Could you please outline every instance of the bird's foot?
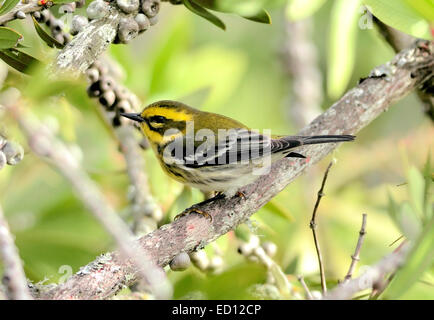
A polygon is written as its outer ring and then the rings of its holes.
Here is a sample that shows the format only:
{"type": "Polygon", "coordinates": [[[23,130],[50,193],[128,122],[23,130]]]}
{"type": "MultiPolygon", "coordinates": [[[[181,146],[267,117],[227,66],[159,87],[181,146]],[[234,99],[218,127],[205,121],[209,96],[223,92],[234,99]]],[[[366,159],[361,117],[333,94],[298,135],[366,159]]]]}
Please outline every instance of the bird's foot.
{"type": "Polygon", "coordinates": [[[195,213],[203,216],[209,220],[211,223],[212,221],[212,216],[206,212],[202,210],[195,208],[195,206],[193,206],[185,210],[181,213],[177,215],[176,215],[174,219],[175,221],[182,217],[183,217],[192,213],[195,213]]]}
{"type": "Polygon", "coordinates": [[[247,198],[245,194],[243,192],[239,191],[236,193],[236,197],[237,195],[238,197],[244,199],[242,200],[247,200],[247,198]]]}
{"type": "Polygon", "coordinates": [[[176,220],[191,213],[196,213],[201,215],[208,219],[212,222],[212,216],[206,212],[197,208],[199,206],[204,205],[219,199],[225,198],[225,194],[223,193],[218,193],[217,195],[211,198],[205,200],[197,204],[196,204],[189,208],[185,210],[181,213],[176,216],[175,216],[174,220],[176,220]]]}

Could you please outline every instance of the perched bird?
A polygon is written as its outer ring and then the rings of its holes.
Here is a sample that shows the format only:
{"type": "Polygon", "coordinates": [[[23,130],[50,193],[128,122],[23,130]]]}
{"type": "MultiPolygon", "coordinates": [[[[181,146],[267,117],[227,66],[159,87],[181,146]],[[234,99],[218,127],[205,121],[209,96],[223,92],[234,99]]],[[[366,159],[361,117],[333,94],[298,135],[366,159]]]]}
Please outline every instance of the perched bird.
{"type": "MultiPolygon", "coordinates": [[[[272,163],[286,157],[293,157],[304,158],[304,156],[293,151],[298,147],[311,144],[332,143],[354,140],[355,136],[347,135],[291,136],[274,136],[260,133],[250,129],[238,121],[222,115],[197,110],[177,101],[164,100],[150,104],[140,113],[120,113],[125,117],[138,122],[142,131],[148,139],[164,171],[171,177],[178,181],[206,192],[214,191],[219,192],[217,196],[206,201],[211,201],[217,198],[230,197],[236,194],[242,195],[240,188],[253,182],[262,174],[266,174],[272,163]]],[[[193,208],[189,211],[202,212],[193,208]]]]}

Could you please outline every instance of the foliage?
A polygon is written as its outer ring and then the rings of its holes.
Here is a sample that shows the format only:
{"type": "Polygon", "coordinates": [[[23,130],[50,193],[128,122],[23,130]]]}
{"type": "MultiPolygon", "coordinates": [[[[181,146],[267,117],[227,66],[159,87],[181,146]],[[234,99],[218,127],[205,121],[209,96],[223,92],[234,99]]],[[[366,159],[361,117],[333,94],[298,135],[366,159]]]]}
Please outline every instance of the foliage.
{"type": "Polygon", "coordinates": [[[408,170],[408,189],[410,200],[398,203],[389,195],[389,212],[392,218],[408,240],[412,242],[412,248],[409,254],[409,258],[403,268],[398,271],[391,284],[385,292],[385,296],[390,299],[396,299],[402,295],[431,267],[434,260],[434,228],[433,201],[430,189],[433,181],[431,167],[430,158],[427,159],[423,174],[413,167],[408,170]]]}
{"type": "MultiPolygon", "coordinates": [[[[356,38],[364,29],[372,28],[372,14],[385,23],[399,30],[419,38],[432,39],[432,32],[434,25],[434,18],[433,14],[434,4],[431,0],[414,1],[410,0],[337,0],[333,2],[330,18],[328,61],[327,93],[333,99],[338,98],[346,89],[353,73],[356,53],[356,38]]],[[[287,17],[291,20],[304,19],[316,13],[327,2],[323,0],[311,0],[307,1],[297,0],[289,0],[286,11],[287,17]]]]}

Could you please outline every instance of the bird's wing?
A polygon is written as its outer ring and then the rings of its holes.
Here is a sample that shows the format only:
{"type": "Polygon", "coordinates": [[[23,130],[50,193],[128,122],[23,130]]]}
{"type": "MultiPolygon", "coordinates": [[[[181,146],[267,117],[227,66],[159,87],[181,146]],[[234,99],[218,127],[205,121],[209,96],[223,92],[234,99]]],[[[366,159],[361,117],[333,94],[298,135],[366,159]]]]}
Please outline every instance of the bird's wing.
{"type": "Polygon", "coordinates": [[[242,128],[243,129],[232,129],[219,132],[217,137],[212,133],[208,136],[202,136],[202,141],[192,140],[184,136],[182,140],[174,141],[171,150],[166,154],[170,156],[170,161],[175,161],[188,167],[193,168],[205,166],[214,166],[232,164],[240,162],[248,162],[271,154],[272,150],[273,140],[269,137],[254,131],[242,128]]]}

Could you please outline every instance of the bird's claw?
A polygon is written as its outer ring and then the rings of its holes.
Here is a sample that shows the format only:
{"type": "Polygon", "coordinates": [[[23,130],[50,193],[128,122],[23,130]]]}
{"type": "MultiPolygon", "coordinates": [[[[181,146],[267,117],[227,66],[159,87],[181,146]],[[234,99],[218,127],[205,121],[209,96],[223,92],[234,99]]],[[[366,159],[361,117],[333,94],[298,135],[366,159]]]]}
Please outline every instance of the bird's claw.
{"type": "Polygon", "coordinates": [[[212,222],[212,216],[206,212],[197,208],[193,207],[191,207],[185,210],[181,213],[175,216],[174,220],[176,221],[177,220],[180,218],[192,213],[195,213],[200,215],[206,218],[211,222],[212,222]]]}
{"type": "Polygon", "coordinates": [[[239,191],[236,193],[236,197],[237,195],[238,197],[243,199],[244,200],[248,199],[247,198],[245,194],[243,192],[239,191]]]}

